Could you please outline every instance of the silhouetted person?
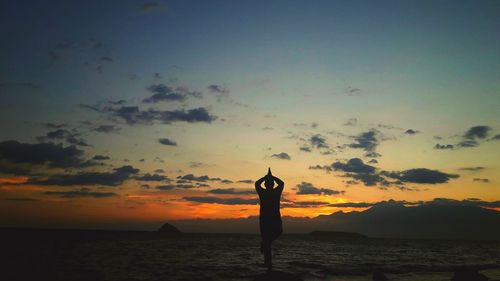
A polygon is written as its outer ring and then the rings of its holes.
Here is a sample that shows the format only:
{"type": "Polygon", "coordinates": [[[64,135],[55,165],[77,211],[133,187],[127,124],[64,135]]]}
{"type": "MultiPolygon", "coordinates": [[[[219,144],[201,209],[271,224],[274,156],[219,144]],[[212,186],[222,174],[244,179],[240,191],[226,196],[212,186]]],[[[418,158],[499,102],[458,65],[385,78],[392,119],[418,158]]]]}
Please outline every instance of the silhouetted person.
{"type": "Polygon", "coordinates": [[[265,265],[270,270],[272,269],[271,248],[271,243],[281,235],[282,231],[282,224],[280,212],[280,199],[284,186],[284,182],[280,179],[272,175],[270,168],[269,167],[268,174],[255,182],[255,187],[260,199],[260,215],[259,219],[260,227],[260,231],[262,239],[261,246],[261,251],[264,255],[265,265]],[[261,186],[264,182],[265,189],[261,186]],[[273,187],[276,182],[277,186],[273,187]]]}

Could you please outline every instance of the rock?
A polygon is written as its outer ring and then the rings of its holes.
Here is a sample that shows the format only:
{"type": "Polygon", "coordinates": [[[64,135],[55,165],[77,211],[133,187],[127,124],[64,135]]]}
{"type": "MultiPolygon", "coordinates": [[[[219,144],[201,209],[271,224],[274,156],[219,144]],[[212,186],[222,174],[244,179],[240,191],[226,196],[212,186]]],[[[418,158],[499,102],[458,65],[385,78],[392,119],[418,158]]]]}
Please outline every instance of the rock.
{"type": "Polygon", "coordinates": [[[384,281],[389,280],[381,270],[374,270],[373,274],[372,275],[372,280],[375,281],[384,281]]]}
{"type": "Polygon", "coordinates": [[[478,270],[473,268],[461,267],[463,268],[459,268],[455,269],[454,273],[451,279],[451,281],[487,281],[490,279],[489,278],[482,274],[478,272],[478,270]]]}
{"type": "Polygon", "coordinates": [[[278,271],[269,271],[265,273],[257,276],[253,281],[302,281],[304,280],[294,274],[278,271]]]}
{"type": "Polygon", "coordinates": [[[163,224],[158,230],[158,233],[172,235],[177,235],[182,233],[181,231],[174,226],[168,223],[163,224]]]}

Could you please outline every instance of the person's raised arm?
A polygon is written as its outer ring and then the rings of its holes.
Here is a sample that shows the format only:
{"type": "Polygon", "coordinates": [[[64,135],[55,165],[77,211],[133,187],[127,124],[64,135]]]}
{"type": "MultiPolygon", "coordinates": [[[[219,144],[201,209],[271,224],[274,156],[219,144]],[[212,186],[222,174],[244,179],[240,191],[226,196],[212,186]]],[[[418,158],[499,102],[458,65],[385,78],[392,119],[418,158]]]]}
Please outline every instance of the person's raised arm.
{"type": "Polygon", "coordinates": [[[261,186],[265,179],[265,177],[263,177],[261,178],[255,182],[255,188],[258,194],[259,193],[262,191],[263,191],[263,190],[262,186],[261,186]]]}
{"type": "Polygon", "coordinates": [[[274,177],[275,182],[277,183],[277,187],[275,189],[281,193],[283,191],[284,187],[284,182],[280,179],[276,177],[274,177]]]}

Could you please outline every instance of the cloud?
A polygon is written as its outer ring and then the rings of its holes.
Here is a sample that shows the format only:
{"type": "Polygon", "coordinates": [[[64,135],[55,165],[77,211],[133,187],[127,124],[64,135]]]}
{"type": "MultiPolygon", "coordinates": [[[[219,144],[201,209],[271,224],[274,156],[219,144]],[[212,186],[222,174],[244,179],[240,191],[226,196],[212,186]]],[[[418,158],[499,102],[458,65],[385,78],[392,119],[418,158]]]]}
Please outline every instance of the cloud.
{"type": "Polygon", "coordinates": [[[436,144],[434,147],[434,149],[443,150],[450,150],[454,149],[454,145],[448,144],[444,145],[446,144],[441,145],[443,144],[436,144]]]}
{"type": "Polygon", "coordinates": [[[100,155],[96,155],[92,158],[92,160],[101,161],[108,160],[111,158],[108,156],[100,155]]]}
{"type": "Polygon", "coordinates": [[[93,185],[116,186],[120,185],[126,180],[130,179],[132,175],[137,174],[140,170],[128,165],[117,168],[110,172],[86,172],[75,174],[69,174],[53,175],[44,180],[31,180],[27,183],[31,184],[46,185],[62,186],[85,185],[93,185]]]}
{"type": "Polygon", "coordinates": [[[162,175],[156,174],[152,174],[146,173],[145,175],[138,177],[135,178],[136,180],[141,181],[168,181],[171,180],[167,177],[162,175]]]}
{"type": "Polygon", "coordinates": [[[239,180],[236,182],[241,183],[245,183],[250,184],[254,183],[254,181],[250,179],[245,179],[247,180],[239,180]]]}
{"type": "Polygon", "coordinates": [[[217,177],[216,178],[212,178],[207,175],[200,176],[196,176],[192,174],[187,174],[183,176],[179,176],[176,178],[184,181],[195,181],[199,182],[216,181],[220,181],[224,183],[232,183],[232,181],[226,179],[222,179],[217,177]]]}
{"type": "Polygon", "coordinates": [[[173,146],[177,146],[177,143],[167,138],[162,138],[158,139],[158,142],[163,145],[173,146]]]}
{"type": "Polygon", "coordinates": [[[311,152],[312,151],[310,147],[304,146],[299,148],[301,151],[307,152],[311,152]]]}
{"type": "Polygon", "coordinates": [[[313,147],[320,149],[322,148],[329,149],[330,147],[326,141],[326,139],[322,136],[319,134],[315,134],[317,135],[313,135],[310,139],[310,142],[313,147]]]}
{"type": "Polygon", "coordinates": [[[346,163],[343,163],[338,161],[331,164],[331,167],[333,170],[340,171],[356,173],[366,173],[370,174],[375,172],[375,167],[365,164],[364,164],[362,160],[358,158],[351,158],[353,159],[349,159],[346,163]]]}
{"type": "Polygon", "coordinates": [[[364,156],[367,157],[373,158],[377,158],[382,156],[381,154],[374,151],[369,151],[367,152],[366,152],[364,156]]]}
{"type": "Polygon", "coordinates": [[[359,135],[354,138],[355,142],[348,145],[349,147],[354,148],[360,148],[366,151],[374,151],[378,145],[379,143],[378,139],[377,138],[377,131],[372,129],[368,131],[360,133],[359,135]]]}
{"type": "Polygon", "coordinates": [[[468,130],[466,132],[463,137],[469,139],[473,139],[477,138],[480,139],[484,139],[487,137],[488,133],[491,129],[492,128],[488,126],[484,126],[480,125],[482,126],[476,126],[472,127],[468,130]]]}
{"type": "Polygon", "coordinates": [[[185,101],[189,97],[201,97],[202,94],[199,92],[193,92],[184,87],[178,87],[174,88],[163,84],[153,84],[146,89],[154,94],[147,98],[143,99],[144,104],[145,103],[171,102],[180,102],[185,101]]]}
{"type": "Polygon", "coordinates": [[[46,128],[51,129],[58,129],[63,128],[68,126],[68,124],[63,123],[59,124],[53,123],[47,122],[49,123],[42,123],[41,125],[46,128]]]}
{"type": "Polygon", "coordinates": [[[52,167],[59,167],[63,168],[74,167],[82,167],[86,163],[82,157],[84,153],[74,145],[63,147],[62,144],[46,143],[28,144],[30,143],[22,143],[12,140],[0,142],[0,159],[13,163],[28,164],[35,164],[42,165],[46,164],[52,167]]]}
{"type": "Polygon", "coordinates": [[[113,62],[113,58],[112,58],[108,56],[103,56],[98,60],[105,62],[113,62]]]}
{"type": "Polygon", "coordinates": [[[474,178],[473,181],[478,182],[489,183],[490,181],[489,179],[485,178],[474,178]]]}
{"type": "Polygon", "coordinates": [[[346,191],[341,191],[335,190],[328,188],[320,188],[316,187],[311,183],[305,182],[301,182],[303,183],[297,184],[298,192],[297,190],[296,194],[301,195],[313,195],[311,194],[318,195],[322,195],[320,194],[327,195],[333,195],[344,194],[345,192],[346,191]]]}
{"type": "Polygon", "coordinates": [[[445,183],[452,179],[458,178],[460,175],[449,174],[436,170],[432,170],[425,168],[418,168],[401,171],[379,171],[373,166],[366,164],[359,158],[351,158],[346,163],[338,161],[326,166],[317,165],[315,166],[310,166],[309,169],[319,169],[329,171],[341,171],[346,172],[345,177],[350,177],[356,180],[361,181],[367,186],[372,186],[379,185],[387,187],[388,186],[394,186],[398,187],[402,190],[410,190],[404,187],[404,183],[431,184],[445,183]],[[391,181],[386,178],[395,180],[391,181]]]}
{"type": "Polygon", "coordinates": [[[223,198],[211,196],[204,197],[188,196],[187,197],[183,197],[184,200],[192,202],[201,203],[217,204],[228,205],[255,205],[259,203],[259,199],[257,198],[246,199],[242,198],[223,198]]]}
{"type": "Polygon", "coordinates": [[[384,178],[378,174],[364,173],[348,173],[344,176],[350,177],[356,180],[358,180],[362,182],[367,186],[374,186],[378,184],[382,185],[383,186],[389,186],[391,183],[384,178]]]}
{"type": "Polygon", "coordinates": [[[159,1],[150,1],[143,4],[140,9],[141,12],[147,14],[145,13],[150,13],[160,11],[165,11],[166,9],[166,7],[159,1]]]}
{"type": "MultiPolygon", "coordinates": [[[[223,99],[228,97],[230,92],[228,89],[220,85],[212,84],[211,86],[210,84],[207,88],[209,92],[215,94],[215,95],[217,98],[217,102],[221,102],[223,99]]],[[[234,102],[236,101],[230,100],[228,101],[231,102],[231,103],[241,105],[241,104],[234,102]]]]}
{"type": "Polygon", "coordinates": [[[500,140],[500,134],[498,134],[489,139],[490,140],[500,140]]]}
{"type": "Polygon", "coordinates": [[[177,110],[158,110],[152,109],[142,110],[137,106],[124,106],[118,107],[108,106],[100,107],[85,105],[80,105],[80,107],[99,112],[108,115],[111,119],[124,121],[129,125],[134,125],[138,124],[149,125],[158,122],[165,124],[169,124],[175,122],[185,122],[192,123],[201,122],[210,123],[218,118],[216,116],[210,115],[207,109],[203,107],[196,108],[187,110],[183,109],[177,110]]]}
{"type": "Polygon", "coordinates": [[[414,135],[421,132],[417,131],[419,130],[408,129],[403,133],[409,135],[414,135]]]}
{"type": "Polygon", "coordinates": [[[291,159],[290,155],[284,152],[282,152],[280,153],[271,155],[271,157],[284,160],[291,160],[291,159]]]}
{"type": "Polygon", "coordinates": [[[221,94],[225,94],[229,93],[229,90],[224,87],[220,85],[212,84],[207,87],[209,91],[209,92],[214,93],[221,94]]]}
{"type": "Polygon", "coordinates": [[[70,144],[81,146],[91,146],[91,145],[87,143],[84,139],[80,138],[80,135],[76,129],[70,130],[62,129],[58,129],[53,131],[48,132],[45,136],[41,136],[37,138],[37,139],[41,141],[52,140],[57,140],[64,141],[70,144]]]}
{"type": "Polygon", "coordinates": [[[383,171],[381,174],[390,178],[397,179],[403,182],[417,183],[422,184],[430,184],[447,183],[450,179],[454,179],[459,177],[459,175],[453,174],[449,174],[436,170],[432,170],[425,168],[414,168],[416,169],[411,169],[403,171],[391,172],[383,171]]]}
{"type": "Polygon", "coordinates": [[[90,189],[86,188],[81,188],[80,190],[68,191],[50,191],[44,192],[45,195],[58,196],[58,197],[67,198],[78,198],[82,197],[101,198],[107,198],[117,196],[117,194],[112,192],[102,192],[90,191],[90,189]]]}
{"type": "Polygon", "coordinates": [[[122,129],[114,125],[98,125],[97,127],[93,128],[92,127],[92,132],[93,131],[101,133],[117,133],[122,129]]]}
{"type": "Polygon", "coordinates": [[[482,125],[478,125],[480,126],[476,126],[472,127],[466,131],[462,137],[462,140],[463,141],[459,142],[458,146],[463,147],[475,147],[479,146],[479,144],[478,140],[486,139],[488,135],[491,130],[491,127],[482,125]]]}
{"type": "Polygon", "coordinates": [[[358,122],[358,119],[356,118],[349,118],[344,124],[344,126],[356,126],[358,122]]]}
{"type": "Polygon", "coordinates": [[[486,168],[481,166],[477,166],[475,167],[467,167],[459,168],[459,170],[468,171],[476,172],[486,169],[486,168]]]}
{"type": "Polygon", "coordinates": [[[256,193],[255,190],[243,190],[234,188],[230,188],[222,189],[218,188],[220,189],[214,189],[206,191],[207,193],[218,194],[229,194],[248,195],[254,194],[256,193]]]}

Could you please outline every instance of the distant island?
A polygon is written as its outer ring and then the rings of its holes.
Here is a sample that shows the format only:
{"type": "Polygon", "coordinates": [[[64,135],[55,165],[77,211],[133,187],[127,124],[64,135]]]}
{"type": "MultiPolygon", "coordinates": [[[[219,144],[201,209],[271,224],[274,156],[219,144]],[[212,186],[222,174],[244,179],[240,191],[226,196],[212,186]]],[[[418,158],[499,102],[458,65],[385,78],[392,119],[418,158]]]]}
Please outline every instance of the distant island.
{"type": "Polygon", "coordinates": [[[362,234],[353,232],[349,232],[329,231],[313,231],[309,233],[309,234],[313,236],[325,237],[332,238],[353,239],[354,238],[358,239],[359,238],[368,238],[368,237],[362,234]]]}
{"type": "Polygon", "coordinates": [[[179,229],[172,225],[168,223],[165,223],[159,228],[157,232],[163,235],[178,235],[183,233],[179,230],[179,229]]]}

